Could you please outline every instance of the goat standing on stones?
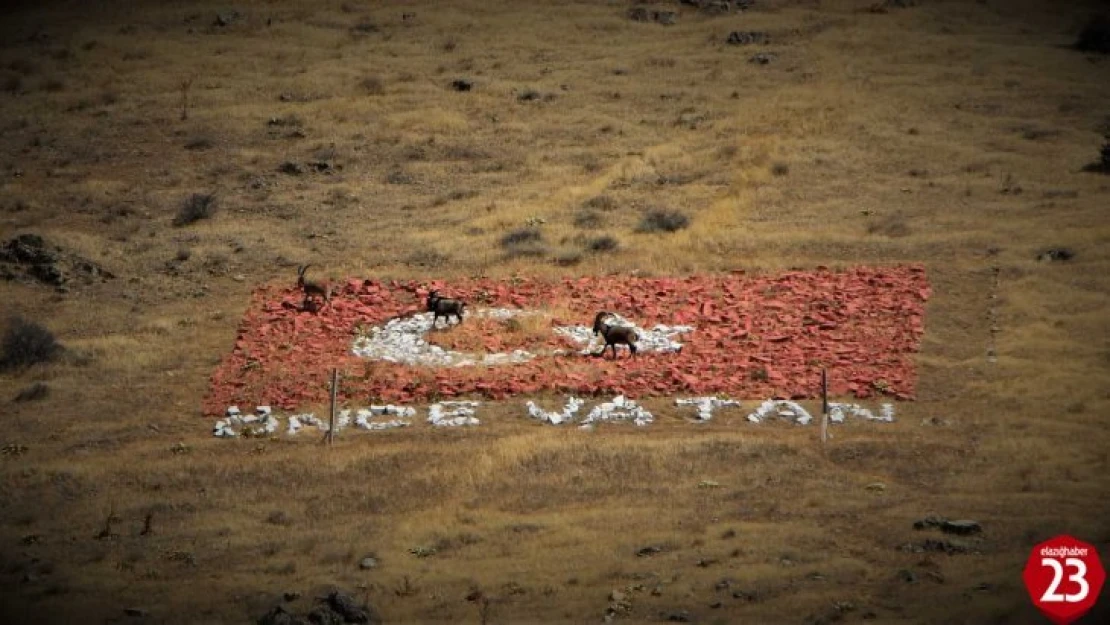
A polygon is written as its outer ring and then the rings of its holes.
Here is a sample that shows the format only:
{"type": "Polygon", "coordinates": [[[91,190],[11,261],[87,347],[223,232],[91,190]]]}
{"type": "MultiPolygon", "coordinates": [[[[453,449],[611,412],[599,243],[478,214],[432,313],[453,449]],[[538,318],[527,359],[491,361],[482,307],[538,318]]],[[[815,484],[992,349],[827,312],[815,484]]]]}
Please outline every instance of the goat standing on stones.
{"type": "Polygon", "coordinates": [[[462,300],[441,297],[438,293],[438,290],[433,290],[429,292],[426,300],[427,310],[434,313],[432,328],[435,328],[436,323],[442,315],[448,323],[451,316],[456,317],[458,323],[461,324],[463,320],[463,316],[466,304],[462,300]]]}
{"type": "Polygon", "coordinates": [[[605,350],[611,348],[613,353],[613,359],[617,358],[616,346],[620,344],[627,345],[630,350],[630,357],[634,357],[637,352],[637,345],[638,335],[632,328],[610,325],[605,320],[614,314],[603,311],[596,315],[593,327],[594,336],[600,334],[605,340],[606,345],[602,349],[598,356],[604,356],[605,350]]]}
{"type": "Polygon", "coordinates": [[[325,305],[330,305],[332,291],[330,283],[326,281],[321,282],[308,280],[305,279],[305,272],[311,265],[308,264],[298,267],[298,277],[297,286],[302,290],[304,297],[302,308],[307,308],[313,297],[318,297],[322,299],[325,305]]]}

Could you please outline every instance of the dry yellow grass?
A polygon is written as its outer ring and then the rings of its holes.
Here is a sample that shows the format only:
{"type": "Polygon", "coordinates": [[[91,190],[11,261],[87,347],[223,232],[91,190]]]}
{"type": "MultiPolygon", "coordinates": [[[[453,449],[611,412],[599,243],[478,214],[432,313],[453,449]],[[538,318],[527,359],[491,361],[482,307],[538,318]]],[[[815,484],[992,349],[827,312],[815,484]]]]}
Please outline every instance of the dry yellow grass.
{"type": "Polygon", "coordinates": [[[228,3],[27,5],[0,23],[0,101],[0,237],[32,231],[112,270],[117,279],[61,294],[15,282],[0,285],[5,310],[41,320],[79,357],[0,377],[0,401],[38,380],[52,388],[44,401],[5,404],[0,444],[26,446],[23,454],[0,456],[0,620],[7,622],[106,622],[140,606],[151,623],[250,622],[292,590],[299,610],[323,587],[337,584],[372,602],[389,622],[479,622],[478,609],[463,598],[475,586],[493,596],[490,623],[597,622],[614,588],[627,593],[633,609],[618,621],[656,621],[682,609],[703,623],[859,621],[933,623],[1040,622],[1019,580],[1031,544],[1066,531],[1110,550],[1106,416],[1110,412],[1109,179],[1079,170],[1096,157],[1110,94],[1110,64],[1065,47],[1095,3],[932,2],[872,15],[869,0],[762,0],[743,15],[709,18],[684,9],[673,27],[630,21],[623,2],[238,2],[243,19],[223,28],[210,25],[228,3]],[[211,367],[230,346],[253,283],[294,280],[296,263],[309,260],[321,276],[438,279],[467,275],[678,274],[740,268],[755,271],[909,261],[926,263],[934,289],[920,363],[919,402],[900,406],[897,424],[837,427],[826,454],[816,448],[816,428],[746,424],[741,410],[696,428],[666,402],[648,402],[660,421],[647,429],[558,430],[526,421],[517,400],[483,407],[481,427],[466,431],[411,430],[341,436],[330,451],[310,439],[215,441],[197,410],[211,367]],[[981,520],[986,530],[977,555],[911,555],[897,547],[924,538],[911,523],[929,512],[981,520]],[[181,202],[196,191],[217,194],[215,218],[177,229],[169,225],[181,202]],[[775,59],[765,66],[747,62],[758,48],[723,44],[731,29],[770,31],[775,59]],[[674,233],[639,233],[642,216],[653,209],[682,211],[691,225],[674,233]],[[529,256],[502,246],[502,237],[532,223],[543,235],[529,256]],[[332,163],[332,173],[281,174],[284,161],[332,163]],[[1038,251],[1066,245],[1079,253],[1067,263],[1038,263],[1038,251]],[[181,84],[190,79],[188,119],[181,119],[181,84]],[[357,561],[373,552],[380,568],[361,572],[357,561]],[[589,248],[603,235],[619,242],[617,250],[589,248]],[[114,538],[95,539],[112,512],[114,538]],[[456,77],[474,80],[472,92],[453,91],[456,77]],[[656,556],[636,557],[648,544],[664,547],[656,556]],[[154,533],[139,535],[148,512],[154,533]]]}

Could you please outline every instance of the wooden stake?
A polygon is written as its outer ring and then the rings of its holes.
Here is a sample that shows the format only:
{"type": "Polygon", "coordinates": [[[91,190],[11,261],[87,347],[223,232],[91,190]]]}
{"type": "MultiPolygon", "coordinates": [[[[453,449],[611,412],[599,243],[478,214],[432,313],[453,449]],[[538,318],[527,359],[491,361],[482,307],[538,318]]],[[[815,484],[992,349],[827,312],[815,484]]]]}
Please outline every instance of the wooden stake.
{"type": "Polygon", "coordinates": [[[329,428],[326,439],[329,446],[333,443],[336,424],[336,417],[338,381],[338,371],[334,367],[331,372],[330,408],[329,428]]]}
{"type": "Polygon", "coordinates": [[[828,435],[828,422],[829,418],[828,411],[828,396],[827,373],[825,368],[822,368],[822,411],[821,434],[821,440],[823,447],[827,443],[828,435]]]}

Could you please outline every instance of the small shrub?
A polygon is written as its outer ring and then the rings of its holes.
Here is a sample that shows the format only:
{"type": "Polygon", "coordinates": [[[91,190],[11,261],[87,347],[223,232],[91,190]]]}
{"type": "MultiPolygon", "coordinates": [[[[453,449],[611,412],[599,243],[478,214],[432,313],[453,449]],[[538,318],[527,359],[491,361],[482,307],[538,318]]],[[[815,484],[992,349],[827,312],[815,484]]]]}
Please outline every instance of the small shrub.
{"type": "Polygon", "coordinates": [[[50,78],[43,81],[40,85],[41,90],[48,92],[59,92],[65,90],[65,83],[59,79],[55,78],[50,78]]]}
{"type": "Polygon", "coordinates": [[[557,254],[553,259],[555,264],[564,267],[574,266],[578,264],[582,261],[583,257],[582,253],[577,250],[566,250],[557,254]]]}
{"type": "Polygon", "coordinates": [[[284,526],[289,526],[294,522],[289,514],[281,510],[275,510],[267,515],[266,522],[270,524],[284,526]]]}
{"type": "Polygon", "coordinates": [[[173,221],[173,225],[178,227],[194,223],[202,219],[206,219],[212,217],[215,213],[217,208],[215,194],[193,194],[184,201],[173,221]]]}
{"type": "Polygon", "coordinates": [[[584,208],[608,211],[613,210],[617,208],[617,202],[610,196],[604,195],[605,194],[593,197],[583,203],[584,208]]]}
{"type": "Polygon", "coordinates": [[[578,213],[575,217],[574,224],[578,227],[584,229],[600,228],[606,222],[601,214],[592,210],[586,210],[578,213]]]}
{"type": "Polygon", "coordinates": [[[38,66],[26,59],[16,59],[8,64],[8,68],[25,76],[29,76],[38,72],[38,66]]]}
{"type": "Polygon", "coordinates": [[[1099,156],[1099,160],[1084,167],[1084,171],[1100,173],[1110,174],[1110,138],[1107,138],[1100,150],[1099,156]]]}
{"type": "Polygon", "coordinates": [[[450,257],[434,250],[426,249],[420,249],[409,254],[404,261],[406,265],[429,268],[437,268],[445,266],[450,260],[450,257]]]}
{"type": "Polygon", "coordinates": [[[504,247],[508,247],[517,246],[528,243],[535,243],[542,242],[543,236],[539,228],[531,227],[526,227],[517,229],[505,234],[501,239],[500,243],[504,247]]]}
{"type": "Polygon", "coordinates": [[[355,24],[351,29],[351,32],[356,35],[366,35],[378,32],[380,28],[374,22],[364,19],[355,24]]]}
{"type": "Polygon", "coordinates": [[[196,137],[190,140],[184,145],[185,149],[196,151],[200,151],[210,149],[213,145],[213,141],[207,137],[199,136],[201,137],[196,137]]]}
{"type": "Polygon", "coordinates": [[[1,80],[0,78],[0,90],[9,93],[16,93],[22,90],[23,86],[23,78],[17,74],[5,74],[1,80]]]}
{"type": "Polygon", "coordinates": [[[785,163],[781,162],[777,162],[772,165],[771,169],[771,173],[775,176],[779,176],[779,177],[787,175],[789,172],[789,166],[785,163]]]}
{"type": "Polygon", "coordinates": [[[376,76],[370,76],[363,78],[360,82],[360,86],[364,92],[370,95],[381,95],[385,93],[384,83],[380,77],[376,76]]]}
{"type": "Polygon", "coordinates": [[[50,387],[44,383],[40,382],[36,382],[20,391],[13,399],[14,402],[25,402],[41,400],[47,397],[50,391],[50,387]]]}
{"type": "Polygon", "coordinates": [[[619,241],[610,235],[604,235],[602,236],[593,238],[589,240],[586,246],[589,251],[597,253],[612,252],[618,250],[620,246],[619,241]]]}
{"type": "Polygon", "coordinates": [[[689,217],[679,211],[667,210],[653,210],[644,215],[638,228],[638,232],[675,232],[689,226],[689,217]]]}
{"type": "Polygon", "coordinates": [[[25,320],[21,317],[13,317],[9,323],[0,346],[0,370],[23,369],[35,364],[49,362],[57,358],[62,351],[53,334],[46,328],[32,321],[25,320]]]}
{"type": "Polygon", "coordinates": [[[1090,19],[1081,31],[1074,45],[1077,50],[1087,52],[1095,52],[1105,54],[1110,54],[1110,18],[1104,15],[1098,15],[1090,19]]]}

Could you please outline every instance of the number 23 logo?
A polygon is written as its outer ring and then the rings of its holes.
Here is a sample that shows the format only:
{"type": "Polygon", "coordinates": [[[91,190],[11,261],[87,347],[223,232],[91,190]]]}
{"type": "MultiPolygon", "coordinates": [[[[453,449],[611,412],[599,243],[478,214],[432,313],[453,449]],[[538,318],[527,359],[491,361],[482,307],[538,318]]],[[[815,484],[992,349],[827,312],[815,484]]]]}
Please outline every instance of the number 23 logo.
{"type": "Polygon", "coordinates": [[[1063,566],[1057,558],[1042,558],[1041,564],[1053,569],[1054,574],[1052,581],[1041,597],[1041,601],[1053,603],[1061,602],[1070,603],[1082,602],[1088,596],[1090,589],[1086,578],[1087,568],[1084,562],[1077,558],[1067,558],[1063,566]],[[1057,593],[1065,573],[1065,567],[1074,567],[1075,572],[1067,577],[1068,581],[1078,584],[1081,590],[1077,593],[1068,595],[1057,593]]]}

